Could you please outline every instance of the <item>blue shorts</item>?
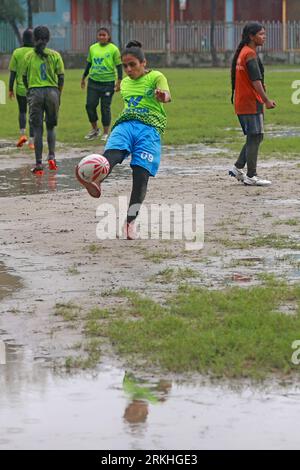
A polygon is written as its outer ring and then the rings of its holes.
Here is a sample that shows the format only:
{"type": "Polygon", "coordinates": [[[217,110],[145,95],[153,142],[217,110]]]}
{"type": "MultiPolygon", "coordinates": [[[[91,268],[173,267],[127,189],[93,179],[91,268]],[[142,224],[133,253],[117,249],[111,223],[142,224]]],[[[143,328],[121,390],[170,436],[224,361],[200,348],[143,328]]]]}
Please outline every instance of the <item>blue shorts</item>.
{"type": "Polygon", "coordinates": [[[131,166],[139,166],[148,170],[151,176],[155,176],[157,173],[159,168],[161,156],[161,137],[158,131],[153,127],[136,120],[122,122],[115,127],[110,135],[105,147],[105,150],[126,150],[131,157],[131,166]]]}

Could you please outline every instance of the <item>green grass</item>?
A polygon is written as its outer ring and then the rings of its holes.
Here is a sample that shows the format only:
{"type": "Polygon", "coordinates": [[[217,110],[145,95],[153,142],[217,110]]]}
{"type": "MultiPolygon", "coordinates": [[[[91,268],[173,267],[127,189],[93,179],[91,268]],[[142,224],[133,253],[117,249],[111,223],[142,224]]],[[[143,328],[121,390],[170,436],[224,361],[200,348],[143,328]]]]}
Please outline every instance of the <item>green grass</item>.
{"type": "Polygon", "coordinates": [[[150,280],[154,282],[158,282],[162,284],[169,283],[173,282],[177,280],[179,281],[188,279],[193,278],[200,277],[200,274],[196,271],[188,267],[186,268],[167,268],[159,272],[155,275],[150,278],[150,280]]]}
{"type": "MultiPolygon", "coordinates": [[[[168,78],[172,94],[172,103],[166,105],[168,117],[168,127],[164,140],[165,144],[181,144],[196,143],[219,144],[222,148],[227,145],[235,151],[240,149],[243,138],[241,130],[235,130],[239,125],[230,102],[230,82],[228,69],[168,69],[163,71],[168,78]]],[[[94,144],[87,143],[83,137],[89,126],[85,110],[85,92],[81,91],[80,84],[81,70],[67,70],[66,75],[66,83],[62,103],[58,133],[58,140],[67,144],[83,145],[87,147],[94,144]]],[[[274,110],[266,112],[266,126],[276,126],[280,129],[283,126],[299,127],[299,106],[291,104],[292,82],[297,79],[299,74],[288,69],[284,72],[274,72],[274,68],[266,67],[266,80],[269,96],[277,101],[278,107],[274,110]]],[[[263,154],[278,156],[278,155],[297,154],[300,144],[300,137],[272,138],[266,137],[261,150],[263,154]]],[[[15,139],[17,132],[17,103],[8,101],[7,105],[0,105],[1,137],[15,139]]],[[[112,112],[114,121],[122,108],[121,96],[116,94],[113,101],[112,112]]],[[[8,83],[8,74],[1,72],[0,79],[8,83]]]]}
{"type": "Polygon", "coordinates": [[[126,293],[129,303],[126,318],[114,319],[107,328],[107,334],[119,353],[137,362],[139,358],[150,366],[155,366],[174,372],[198,372],[219,377],[263,379],[272,374],[282,377],[296,371],[297,367],[292,364],[291,359],[293,351],[291,345],[296,339],[300,339],[300,285],[289,286],[270,277],[266,280],[266,285],[249,289],[235,288],[219,291],[183,286],[174,297],[162,306],[151,300],[132,293],[126,293]],[[279,310],[291,302],[295,303],[296,312],[289,316],[279,310]]]}

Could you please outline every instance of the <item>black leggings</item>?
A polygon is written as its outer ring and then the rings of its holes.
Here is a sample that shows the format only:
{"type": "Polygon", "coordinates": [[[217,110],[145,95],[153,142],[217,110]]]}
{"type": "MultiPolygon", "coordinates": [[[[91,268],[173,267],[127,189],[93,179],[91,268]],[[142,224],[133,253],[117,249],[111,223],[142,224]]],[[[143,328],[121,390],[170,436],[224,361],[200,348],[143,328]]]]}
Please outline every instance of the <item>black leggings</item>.
{"type": "MultiPolygon", "coordinates": [[[[136,219],[139,213],[140,208],[145,198],[150,174],[147,170],[139,166],[132,166],[133,174],[133,181],[132,190],[127,216],[127,222],[130,223],[136,219]]],[[[108,150],[104,152],[104,156],[106,157],[110,164],[110,174],[115,165],[122,163],[124,159],[128,156],[128,152],[125,150],[108,150]]]]}
{"type": "Polygon", "coordinates": [[[243,147],[238,159],[235,164],[236,168],[243,169],[247,162],[247,176],[250,177],[256,176],[256,171],[259,147],[263,139],[264,135],[262,134],[251,134],[247,136],[246,144],[243,147]]]}
{"type": "MultiPolygon", "coordinates": [[[[20,129],[26,129],[26,125],[27,105],[27,100],[26,96],[22,96],[17,94],[17,99],[19,110],[19,125],[20,129]]],[[[32,139],[34,135],[33,133],[33,129],[31,125],[30,126],[30,136],[32,139]]]]}

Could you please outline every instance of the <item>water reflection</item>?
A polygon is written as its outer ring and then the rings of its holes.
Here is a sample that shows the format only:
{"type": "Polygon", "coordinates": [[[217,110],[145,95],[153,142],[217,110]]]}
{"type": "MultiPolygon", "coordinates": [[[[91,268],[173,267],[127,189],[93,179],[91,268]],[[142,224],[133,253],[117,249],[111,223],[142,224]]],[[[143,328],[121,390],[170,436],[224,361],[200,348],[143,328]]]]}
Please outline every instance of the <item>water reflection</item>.
{"type": "Polygon", "coordinates": [[[125,421],[131,424],[145,423],[149,412],[149,403],[153,404],[157,404],[160,402],[164,402],[167,398],[168,394],[172,387],[172,383],[161,379],[157,384],[152,384],[151,386],[143,380],[136,378],[131,372],[126,372],[123,381],[123,388],[126,394],[131,398],[131,402],[127,406],[123,417],[125,421]]]}
{"type": "Polygon", "coordinates": [[[101,364],[97,373],[70,375],[57,375],[47,367],[35,363],[33,355],[15,344],[0,331],[2,349],[0,354],[3,362],[3,341],[6,345],[5,364],[0,365],[0,449],[160,449],[285,449],[296,449],[300,447],[298,435],[298,423],[300,419],[299,388],[290,386],[282,388],[273,386],[263,390],[242,386],[239,391],[229,389],[223,384],[206,384],[201,381],[182,383],[159,377],[139,377],[116,367],[101,364]]]}
{"type": "Polygon", "coordinates": [[[0,262],[0,300],[1,300],[6,296],[10,295],[11,294],[17,289],[19,289],[22,285],[21,281],[18,277],[13,275],[12,271],[8,270],[4,265],[4,264],[0,262]]]}

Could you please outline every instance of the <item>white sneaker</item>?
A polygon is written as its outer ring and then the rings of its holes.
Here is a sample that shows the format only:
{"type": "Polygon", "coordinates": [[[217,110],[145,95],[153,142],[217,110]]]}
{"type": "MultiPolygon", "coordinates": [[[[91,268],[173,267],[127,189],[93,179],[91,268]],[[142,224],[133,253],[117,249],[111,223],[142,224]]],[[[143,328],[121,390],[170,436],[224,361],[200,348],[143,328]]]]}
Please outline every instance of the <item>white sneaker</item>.
{"type": "Polygon", "coordinates": [[[90,140],[92,140],[96,138],[100,135],[100,129],[96,129],[92,128],[89,133],[85,136],[85,139],[90,140]]]}
{"type": "Polygon", "coordinates": [[[244,180],[246,176],[245,172],[241,169],[238,169],[234,164],[231,170],[229,170],[229,175],[236,178],[239,181],[244,182],[244,180]]]}
{"type": "Polygon", "coordinates": [[[103,142],[106,142],[109,136],[108,134],[103,134],[101,138],[102,143],[103,142]]]}
{"type": "Polygon", "coordinates": [[[254,176],[250,178],[251,177],[246,176],[244,180],[244,184],[246,185],[253,186],[269,186],[273,183],[271,181],[259,178],[258,176],[254,176]]]}

